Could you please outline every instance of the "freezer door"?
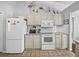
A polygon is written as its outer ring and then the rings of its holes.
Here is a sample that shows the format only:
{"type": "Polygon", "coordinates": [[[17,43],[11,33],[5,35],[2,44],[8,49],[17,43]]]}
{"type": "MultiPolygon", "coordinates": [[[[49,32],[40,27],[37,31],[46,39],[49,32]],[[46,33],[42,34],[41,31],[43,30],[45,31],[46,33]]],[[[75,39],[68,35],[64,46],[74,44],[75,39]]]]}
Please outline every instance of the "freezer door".
{"type": "Polygon", "coordinates": [[[13,19],[8,19],[6,22],[6,38],[9,39],[21,39],[22,35],[23,35],[22,32],[22,27],[21,29],[22,25],[20,20],[19,22],[19,18],[15,19],[16,18],[11,18],[13,19]]]}

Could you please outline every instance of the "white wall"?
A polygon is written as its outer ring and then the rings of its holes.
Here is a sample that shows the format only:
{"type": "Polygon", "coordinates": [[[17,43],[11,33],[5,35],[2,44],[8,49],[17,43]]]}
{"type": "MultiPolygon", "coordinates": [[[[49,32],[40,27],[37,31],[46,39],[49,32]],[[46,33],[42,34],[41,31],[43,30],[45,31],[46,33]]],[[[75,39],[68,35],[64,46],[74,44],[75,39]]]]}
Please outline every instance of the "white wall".
{"type": "Polygon", "coordinates": [[[75,12],[73,11],[79,10],[79,1],[77,1],[64,10],[62,11],[63,15],[64,13],[65,19],[70,19],[70,12],[75,12]]]}
{"type": "MultiPolygon", "coordinates": [[[[64,10],[62,12],[64,15],[64,19],[70,19],[70,13],[75,11],[78,10],[79,10],[79,1],[77,1],[64,10]]],[[[69,29],[70,29],[70,28],[69,27],[69,29]]],[[[68,31],[69,33],[69,30],[68,31]]]]}
{"type": "Polygon", "coordinates": [[[28,16],[29,11],[28,7],[25,2],[21,1],[23,2],[20,1],[18,2],[16,2],[13,8],[14,8],[14,10],[13,17],[24,16],[26,19],[28,16]]]}
{"type": "Polygon", "coordinates": [[[69,25],[65,25],[61,26],[57,26],[56,30],[57,28],[57,32],[62,32],[68,34],[69,34],[68,29],[69,25]]]}
{"type": "Polygon", "coordinates": [[[3,51],[3,14],[4,13],[0,12],[0,52],[3,51]]]}
{"type": "MultiPolygon", "coordinates": [[[[8,17],[12,17],[13,13],[12,3],[14,2],[5,2],[1,1],[3,2],[0,1],[0,12],[3,12],[3,25],[4,23],[3,28],[3,39],[0,39],[4,42],[2,42],[3,50],[5,50],[6,39],[5,36],[5,32],[6,26],[5,28],[6,23],[5,22],[8,17]]],[[[1,45],[0,47],[1,49],[1,45]]],[[[1,42],[1,41],[0,40],[0,42],[1,42]]]]}
{"type": "MultiPolygon", "coordinates": [[[[69,7],[62,11],[63,15],[64,13],[65,18],[63,19],[69,19],[70,21],[71,22],[72,22],[72,19],[71,21],[70,18],[70,13],[75,11],[78,10],[79,10],[79,1],[76,1],[75,3],[69,6],[69,7]]],[[[72,29],[71,31],[72,27],[72,23],[71,23],[70,22],[69,26],[69,31],[68,29],[70,37],[69,39],[69,43],[70,45],[69,49],[72,50],[72,29]]],[[[78,28],[77,27],[77,29],[78,29],[78,28]]]]}
{"type": "Polygon", "coordinates": [[[13,7],[12,3],[13,5],[13,2],[5,2],[7,1],[1,2],[0,0],[0,11],[3,11],[6,18],[7,17],[12,17],[13,13],[13,8],[11,7],[13,7]]]}

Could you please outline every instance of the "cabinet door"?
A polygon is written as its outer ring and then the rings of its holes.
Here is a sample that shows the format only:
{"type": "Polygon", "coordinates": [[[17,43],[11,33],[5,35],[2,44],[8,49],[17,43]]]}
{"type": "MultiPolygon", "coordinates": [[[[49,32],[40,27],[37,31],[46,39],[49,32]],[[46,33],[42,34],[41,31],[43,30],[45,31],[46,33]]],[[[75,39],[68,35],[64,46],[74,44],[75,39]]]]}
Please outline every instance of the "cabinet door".
{"type": "Polygon", "coordinates": [[[57,14],[60,16],[58,17],[59,19],[58,25],[63,25],[63,21],[64,23],[63,19],[63,15],[61,14],[57,14]]]}
{"type": "Polygon", "coordinates": [[[34,46],[35,50],[36,48],[40,48],[40,36],[34,36],[34,46]]]}
{"type": "Polygon", "coordinates": [[[56,47],[57,49],[61,49],[61,41],[62,37],[61,39],[61,35],[62,34],[58,33],[56,35],[56,47]]]}
{"type": "Polygon", "coordinates": [[[25,36],[25,47],[26,49],[30,47],[28,45],[29,37],[28,36],[25,36]]]}
{"type": "Polygon", "coordinates": [[[39,12],[37,13],[35,13],[35,19],[34,24],[37,25],[42,25],[40,24],[41,20],[39,12]]]}
{"type": "Polygon", "coordinates": [[[67,34],[62,34],[62,49],[64,49],[68,48],[68,38],[67,34]]]}
{"type": "Polygon", "coordinates": [[[74,44],[76,45],[75,50],[75,55],[78,56],[79,56],[79,43],[74,44]]]}
{"type": "Polygon", "coordinates": [[[33,38],[29,37],[29,39],[28,44],[29,48],[33,49],[34,45],[33,47],[33,38]]]}
{"type": "Polygon", "coordinates": [[[54,14],[54,20],[56,25],[62,25],[63,23],[63,19],[64,21],[63,16],[62,14],[54,14]]]}
{"type": "Polygon", "coordinates": [[[59,21],[58,16],[58,14],[54,14],[54,19],[55,25],[58,25],[59,21]]]}
{"type": "Polygon", "coordinates": [[[52,12],[48,12],[48,15],[47,18],[48,16],[47,20],[53,20],[54,18],[52,17],[54,17],[52,12]]]}
{"type": "Polygon", "coordinates": [[[41,20],[47,20],[47,16],[48,16],[47,12],[46,12],[43,10],[39,10],[39,15],[41,20]]]}
{"type": "Polygon", "coordinates": [[[27,47],[24,48],[28,49],[32,49],[33,47],[33,38],[29,36],[27,36],[25,42],[26,40],[25,44],[26,42],[25,46],[27,47]]]}
{"type": "Polygon", "coordinates": [[[34,23],[35,16],[35,12],[33,12],[33,9],[29,9],[29,12],[28,17],[29,15],[28,21],[28,25],[33,25],[34,23]]]}

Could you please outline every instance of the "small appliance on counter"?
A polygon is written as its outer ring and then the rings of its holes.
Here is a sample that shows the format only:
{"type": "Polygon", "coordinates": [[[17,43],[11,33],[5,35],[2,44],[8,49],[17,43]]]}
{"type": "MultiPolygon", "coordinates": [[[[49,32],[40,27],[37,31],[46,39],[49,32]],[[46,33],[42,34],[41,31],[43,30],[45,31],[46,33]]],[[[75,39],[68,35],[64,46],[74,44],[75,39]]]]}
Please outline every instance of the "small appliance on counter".
{"type": "Polygon", "coordinates": [[[30,28],[29,33],[36,33],[36,26],[32,26],[32,28],[30,28]]]}
{"type": "Polygon", "coordinates": [[[41,30],[40,26],[34,25],[30,25],[32,26],[27,26],[29,27],[28,30],[29,34],[37,34],[38,33],[39,34],[41,30]]]}

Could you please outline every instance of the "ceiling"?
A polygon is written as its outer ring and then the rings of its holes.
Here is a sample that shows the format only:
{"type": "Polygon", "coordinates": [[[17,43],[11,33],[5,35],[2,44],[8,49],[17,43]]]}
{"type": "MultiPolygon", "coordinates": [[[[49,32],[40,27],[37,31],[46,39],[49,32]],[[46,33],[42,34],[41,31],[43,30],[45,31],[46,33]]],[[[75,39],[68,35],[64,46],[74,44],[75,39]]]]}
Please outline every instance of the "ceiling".
{"type": "MultiPolygon", "coordinates": [[[[51,8],[51,9],[55,9],[55,10],[63,11],[65,9],[72,4],[75,3],[75,1],[26,1],[26,2],[25,1],[15,1],[16,2],[16,4],[26,4],[27,5],[27,4],[31,4],[31,2],[33,2],[36,3],[38,5],[39,4],[39,5],[42,5],[51,8]]],[[[12,1],[13,2],[13,1],[12,1]]],[[[11,4],[12,4],[12,3],[11,4]]],[[[14,3],[13,3],[14,4],[14,3]]]]}
{"type": "Polygon", "coordinates": [[[69,6],[74,3],[76,2],[74,1],[39,1],[41,2],[38,1],[35,3],[45,5],[46,6],[57,10],[62,11],[69,6]]]}

